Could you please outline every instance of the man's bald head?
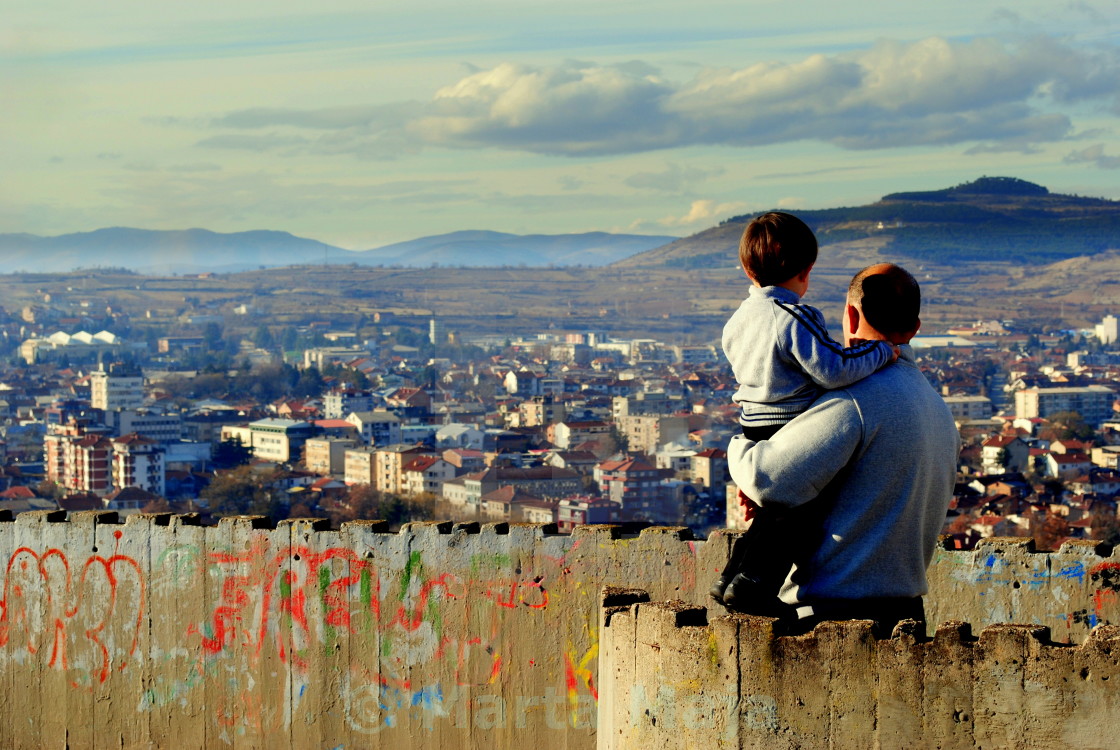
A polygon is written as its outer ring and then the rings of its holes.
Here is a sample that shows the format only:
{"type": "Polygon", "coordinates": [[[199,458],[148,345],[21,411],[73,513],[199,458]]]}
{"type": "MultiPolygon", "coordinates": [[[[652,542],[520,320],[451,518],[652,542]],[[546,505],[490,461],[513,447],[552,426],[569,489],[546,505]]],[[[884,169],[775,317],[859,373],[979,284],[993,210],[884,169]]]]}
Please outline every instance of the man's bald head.
{"type": "Polygon", "coordinates": [[[908,271],[894,264],[883,263],[870,266],[857,273],[850,283],[847,300],[848,304],[857,309],[866,323],[890,340],[901,338],[908,340],[918,330],[921,299],[919,284],[908,271]]]}

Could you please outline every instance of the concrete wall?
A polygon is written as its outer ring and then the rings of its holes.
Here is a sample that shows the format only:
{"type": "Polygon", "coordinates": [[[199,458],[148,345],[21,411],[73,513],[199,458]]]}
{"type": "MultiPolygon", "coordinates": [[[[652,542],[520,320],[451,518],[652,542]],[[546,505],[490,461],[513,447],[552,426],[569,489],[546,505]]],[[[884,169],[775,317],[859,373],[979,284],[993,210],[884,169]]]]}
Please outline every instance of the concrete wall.
{"type": "Polygon", "coordinates": [[[0,725],[0,747],[354,747],[522,747],[531,740],[546,748],[593,747],[597,704],[598,602],[603,580],[631,581],[663,596],[693,598],[701,566],[719,565],[720,545],[690,541],[679,529],[649,529],[634,538],[619,538],[618,528],[588,527],[569,537],[540,526],[417,524],[390,535],[375,523],[348,524],[340,531],[320,530],[311,522],[289,522],[276,529],[257,528],[260,519],[230,519],[213,528],[198,527],[190,517],[139,516],[117,525],[115,514],[94,512],[63,522],[61,514],[26,513],[0,526],[0,555],[7,560],[0,614],[0,672],[10,721],[0,725]]]}
{"type": "Polygon", "coordinates": [[[975,639],[967,623],[944,623],[931,639],[900,626],[890,640],[873,639],[870,622],[826,622],[805,636],[775,638],[772,620],[733,614],[706,622],[708,612],[679,603],[633,603],[645,597],[644,592],[612,592],[604,598],[598,748],[763,748],[770,750],[802,748],[1014,748],[1018,750],[1119,747],[1114,720],[1120,707],[1120,627],[1103,625],[1079,646],[1052,643],[1045,627],[1006,624],[987,627],[975,639]]]}
{"type": "MultiPolygon", "coordinates": [[[[225,519],[218,527],[200,528],[190,516],[135,516],[118,525],[115,514],[92,512],[65,522],[59,513],[26,513],[0,524],[0,553],[7,562],[0,611],[0,671],[9,720],[0,727],[0,747],[418,747],[589,748],[594,745],[599,693],[600,592],[604,584],[642,588],[654,599],[703,604],[709,582],[722,567],[730,541],[725,533],[698,542],[682,529],[654,528],[629,536],[616,527],[583,527],[571,536],[554,534],[548,526],[413,524],[392,535],[376,522],[348,524],[336,532],[302,520],[262,529],[260,518],[225,519]]],[[[1115,589],[1120,562],[1080,546],[1043,556],[1014,545],[991,545],[976,553],[942,552],[934,566],[933,616],[969,620],[978,626],[1007,618],[1050,625],[1058,639],[1083,640],[1093,622],[1120,619],[1115,589]]]]}

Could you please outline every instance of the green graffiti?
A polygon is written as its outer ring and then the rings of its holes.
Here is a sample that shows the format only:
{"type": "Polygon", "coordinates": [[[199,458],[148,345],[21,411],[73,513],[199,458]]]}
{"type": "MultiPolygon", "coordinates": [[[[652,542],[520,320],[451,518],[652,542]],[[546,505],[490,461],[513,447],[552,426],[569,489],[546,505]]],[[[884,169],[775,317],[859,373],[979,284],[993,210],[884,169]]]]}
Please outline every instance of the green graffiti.
{"type": "Polygon", "coordinates": [[[434,597],[428,601],[427,609],[424,619],[428,621],[432,626],[433,630],[437,637],[442,636],[442,617],[440,609],[440,603],[438,598],[434,597]]]}
{"type": "Polygon", "coordinates": [[[421,552],[411,552],[408,562],[401,574],[400,581],[400,589],[398,595],[398,599],[403,602],[406,599],[411,582],[414,575],[423,577],[423,566],[421,560],[421,552]]]}
{"type": "Polygon", "coordinates": [[[327,594],[331,581],[331,572],[327,566],[324,566],[319,569],[319,593],[322,612],[324,616],[324,625],[325,637],[323,645],[323,652],[325,656],[331,656],[334,646],[334,642],[337,636],[336,628],[326,619],[329,612],[329,607],[327,599],[327,594]]]}
{"type": "Polygon", "coordinates": [[[291,583],[286,576],[281,576],[280,583],[280,592],[282,602],[287,602],[289,606],[283,607],[283,624],[290,631],[293,626],[293,620],[291,610],[291,598],[292,594],[291,583]]]}
{"type": "Polygon", "coordinates": [[[366,633],[370,631],[374,625],[372,615],[372,605],[373,597],[372,576],[369,569],[363,568],[360,574],[360,599],[363,609],[366,633]]]}
{"type": "Polygon", "coordinates": [[[500,553],[493,553],[491,554],[483,554],[473,555],[470,559],[470,568],[472,573],[477,574],[484,568],[509,568],[512,564],[512,559],[509,555],[500,553]]]}
{"type": "Polygon", "coordinates": [[[191,545],[177,545],[165,549],[158,558],[158,565],[161,570],[168,569],[173,583],[180,586],[196,574],[200,564],[201,552],[197,546],[191,545]]]}

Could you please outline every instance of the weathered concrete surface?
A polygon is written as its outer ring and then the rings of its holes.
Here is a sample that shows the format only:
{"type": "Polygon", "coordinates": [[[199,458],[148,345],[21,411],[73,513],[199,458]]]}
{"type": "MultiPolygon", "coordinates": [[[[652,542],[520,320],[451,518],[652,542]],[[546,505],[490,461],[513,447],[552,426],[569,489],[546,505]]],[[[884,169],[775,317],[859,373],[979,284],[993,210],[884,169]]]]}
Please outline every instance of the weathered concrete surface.
{"type": "MultiPolygon", "coordinates": [[[[258,519],[229,519],[212,528],[199,527],[190,516],[137,516],[120,525],[115,514],[92,512],[65,522],[60,514],[28,513],[0,523],[0,554],[7,561],[0,610],[0,668],[9,720],[0,726],[0,747],[382,747],[591,748],[595,743],[599,681],[600,590],[606,585],[643,588],[652,598],[704,605],[708,585],[727,559],[729,534],[694,541],[685,529],[652,528],[631,536],[616,527],[583,527],[569,537],[543,525],[412,524],[392,535],[376,522],[354,523],[332,532],[311,521],[290,521],[273,530],[258,519]]],[[[1119,560],[1078,546],[1050,556],[999,543],[974,553],[941,552],[934,566],[933,618],[970,619],[978,628],[998,617],[1049,625],[1060,639],[1083,640],[1093,621],[1120,622],[1120,604],[1112,587],[1119,560]]],[[[765,724],[771,704],[757,701],[746,715],[765,724]]],[[[775,675],[795,667],[771,659],[775,675]]]]}
{"type": "Polygon", "coordinates": [[[945,623],[930,640],[901,624],[891,639],[875,640],[868,621],[824,623],[804,637],[774,637],[771,620],[738,615],[721,616],[708,623],[706,611],[680,602],[640,603],[603,607],[599,748],[767,748],[986,748],[1047,749],[1120,747],[1115,718],[1120,707],[1120,626],[1100,626],[1079,646],[1053,643],[1046,627],[1007,624],[988,626],[975,639],[965,623],[945,623]]]}
{"type": "Polygon", "coordinates": [[[717,566],[726,549],[692,540],[686,530],[659,528],[624,538],[618,528],[590,527],[567,537],[540,526],[414,524],[393,535],[377,524],[348,524],[336,532],[298,521],[263,529],[259,518],[228,519],[215,528],[198,527],[190,517],[133,517],[118,525],[114,513],[88,513],[64,523],[58,514],[37,513],[0,525],[0,552],[7,561],[0,613],[0,657],[9,721],[0,726],[0,747],[462,747],[592,747],[597,705],[598,603],[603,581],[633,582],[663,597],[694,597],[700,568],[717,566]]]}
{"type": "Polygon", "coordinates": [[[973,552],[937,550],[929,571],[930,591],[926,599],[927,618],[932,624],[948,620],[965,620],[978,628],[993,623],[1016,622],[1048,626],[1057,641],[1079,643],[1096,624],[1120,624],[1120,556],[1091,542],[1069,542],[1056,553],[1035,553],[1031,539],[994,539],[982,541],[973,552]],[[1099,551],[1109,552],[1109,557],[1100,557],[1099,551]]]}

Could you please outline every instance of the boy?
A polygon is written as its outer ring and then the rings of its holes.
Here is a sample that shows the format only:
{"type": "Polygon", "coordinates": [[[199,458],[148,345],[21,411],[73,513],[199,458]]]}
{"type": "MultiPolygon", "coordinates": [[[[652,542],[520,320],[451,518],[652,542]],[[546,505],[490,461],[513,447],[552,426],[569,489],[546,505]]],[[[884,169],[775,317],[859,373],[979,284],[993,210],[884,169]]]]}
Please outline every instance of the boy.
{"type": "MultiPolygon", "coordinates": [[[[791,214],[772,211],[753,220],[744,231],[739,250],[741,265],[753,285],[748,296],[724,327],[722,344],[739,386],[733,399],[741,408],[739,420],[744,436],[755,441],[768,439],[783,425],[808,408],[824,390],[848,386],[896,359],[898,349],[883,341],[863,342],[846,349],[828,335],[822,314],[816,308],[801,304],[818,251],[817,240],[808,226],[791,214]]],[[[802,521],[798,530],[772,510],[761,510],[740,493],[740,500],[753,520],[746,533],[737,540],[723,573],[711,587],[711,597],[733,609],[764,615],[779,615],[783,612],[777,593],[792,565],[792,536],[805,533],[805,511],[798,514],[802,521]]]]}

